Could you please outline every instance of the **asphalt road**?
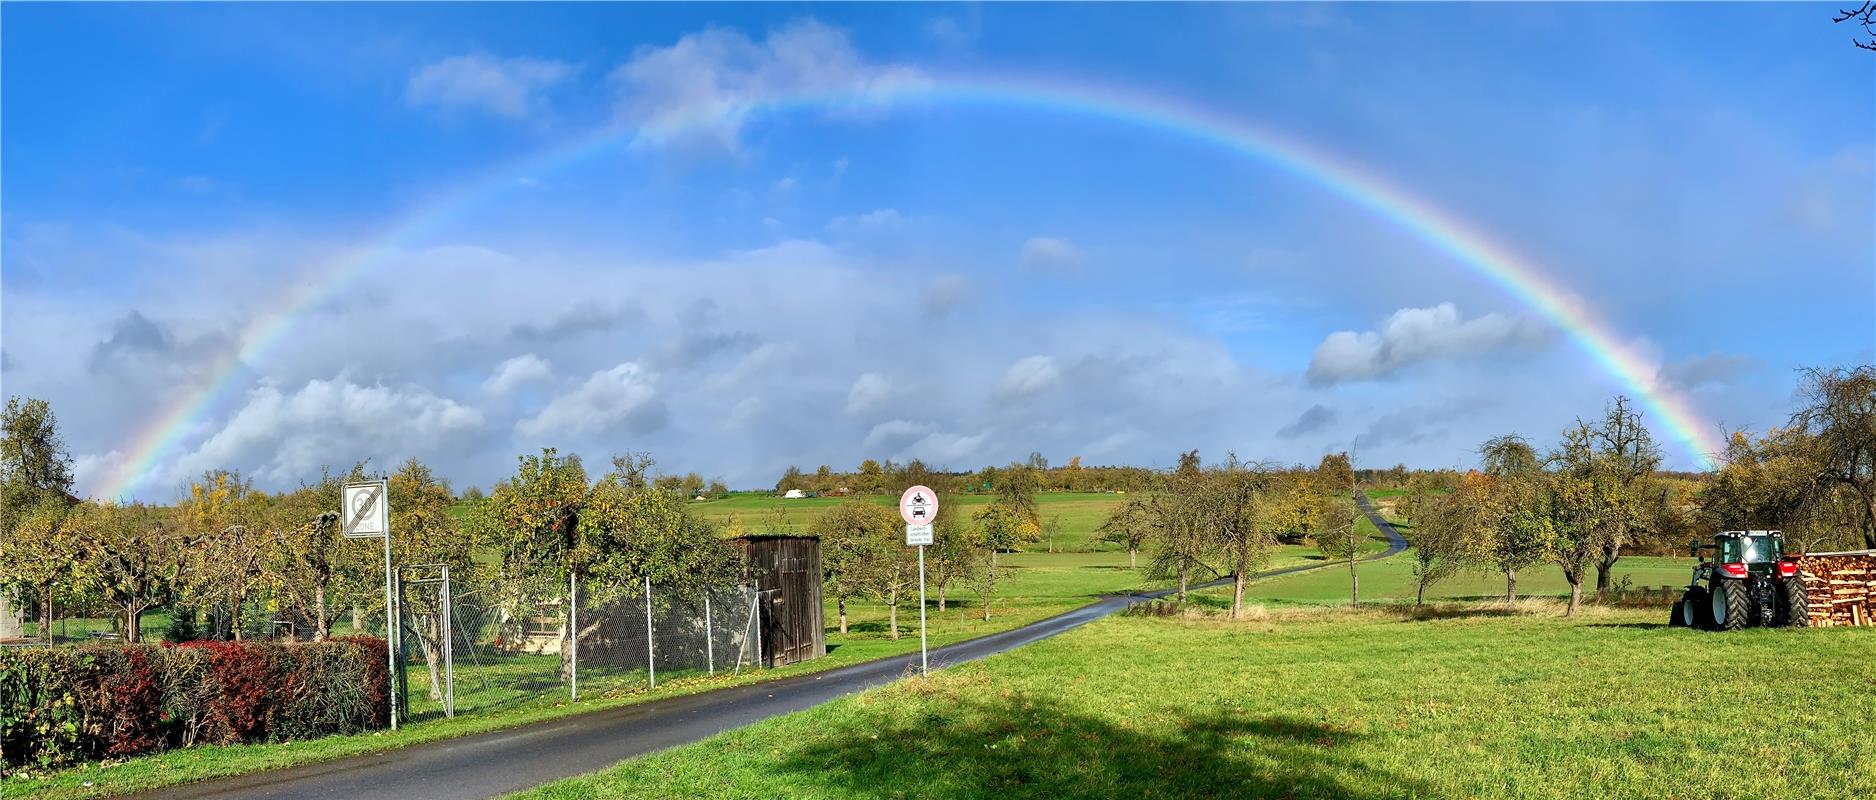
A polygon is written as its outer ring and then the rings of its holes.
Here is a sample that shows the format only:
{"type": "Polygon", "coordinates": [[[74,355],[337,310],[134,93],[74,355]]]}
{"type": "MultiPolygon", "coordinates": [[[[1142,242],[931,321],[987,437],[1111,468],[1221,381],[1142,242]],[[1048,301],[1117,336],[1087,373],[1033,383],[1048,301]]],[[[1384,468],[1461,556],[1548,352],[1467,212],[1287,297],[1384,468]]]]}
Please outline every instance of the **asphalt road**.
{"type": "MultiPolygon", "coordinates": [[[[145,796],[166,799],[260,800],[278,798],[344,798],[391,797],[414,800],[463,800],[488,798],[608,767],[625,759],[702,739],[720,732],[803,709],[898,679],[917,669],[917,653],[817,673],[593,712],[511,729],[412,746],[381,753],[180,786],[145,796]]],[[[973,661],[1062,633],[1122,610],[1131,602],[1170,594],[1166,591],[1109,598],[1024,627],[938,648],[930,653],[933,668],[973,661]]],[[[1405,549],[1407,542],[1360,496],[1357,503],[1391,542],[1388,551],[1369,558],[1384,558],[1405,549]]],[[[1260,578],[1324,568],[1319,563],[1259,573],[1260,578]]],[[[1229,577],[1202,586],[1228,584],[1229,577]]]]}

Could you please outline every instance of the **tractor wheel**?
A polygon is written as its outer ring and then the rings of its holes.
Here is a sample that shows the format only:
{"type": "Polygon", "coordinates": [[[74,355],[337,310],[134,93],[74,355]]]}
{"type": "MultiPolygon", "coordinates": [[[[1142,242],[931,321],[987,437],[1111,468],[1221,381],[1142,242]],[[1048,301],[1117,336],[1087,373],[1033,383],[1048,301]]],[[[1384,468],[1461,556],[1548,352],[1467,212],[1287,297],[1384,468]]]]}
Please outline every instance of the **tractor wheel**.
{"type": "Polygon", "coordinates": [[[1710,597],[1710,615],[1711,629],[1718,631],[1735,631],[1743,629],[1749,624],[1752,611],[1747,588],[1742,580],[1721,580],[1714,584],[1710,597]]]}
{"type": "Polygon", "coordinates": [[[1780,617],[1779,624],[1785,627],[1807,627],[1809,623],[1807,596],[1802,579],[1794,576],[1783,581],[1778,604],[1780,617]]]}
{"type": "Polygon", "coordinates": [[[1689,616],[1685,610],[1686,598],[1683,592],[1683,596],[1671,605],[1670,612],[1669,627],[1688,627],[1689,616]]]}
{"type": "Polygon", "coordinates": [[[1706,629],[1711,627],[1710,606],[1707,589],[1699,586],[1691,586],[1684,594],[1679,606],[1682,613],[1683,624],[1687,627],[1698,629],[1706,629]]]}

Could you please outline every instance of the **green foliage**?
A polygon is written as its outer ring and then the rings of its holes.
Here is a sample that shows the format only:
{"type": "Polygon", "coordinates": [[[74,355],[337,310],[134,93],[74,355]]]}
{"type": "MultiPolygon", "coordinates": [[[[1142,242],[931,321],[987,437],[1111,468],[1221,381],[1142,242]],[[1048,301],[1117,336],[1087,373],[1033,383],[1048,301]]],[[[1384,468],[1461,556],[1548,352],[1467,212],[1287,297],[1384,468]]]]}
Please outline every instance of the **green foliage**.
{"type": "Polygon", "coordinates": [[[204,742],[283,741],[372,729],[385,725],[388,678],[381,639],[305,644],[207,643],[186,647],[100,646],[0,650],[0,747],[8,765],[43,769],[106,756],[125,756],[204,742]]]}

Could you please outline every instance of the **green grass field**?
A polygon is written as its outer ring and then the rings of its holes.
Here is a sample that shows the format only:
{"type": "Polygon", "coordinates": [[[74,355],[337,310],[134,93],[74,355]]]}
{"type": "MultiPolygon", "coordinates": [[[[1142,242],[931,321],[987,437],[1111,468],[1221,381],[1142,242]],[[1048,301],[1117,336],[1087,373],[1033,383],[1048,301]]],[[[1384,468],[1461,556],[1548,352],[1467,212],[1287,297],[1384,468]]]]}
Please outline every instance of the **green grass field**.
{"type": "MultiPolygon", "coordinates": [[[[749,532],[804,532],[813,518],[828,509],[852,498],[887,506],[896,506],[898,495],[856,495],[851,498],[833,497],[786,499],[767,493],[738,493],[724,499],[692,502],[692,508],[711,522],[727,527],[733,519],[749,532]]],[[[1059,520],[1060,530],[1053,544],[1055,550],[1080,551],[1112,549],[1111,545],[1094,541],[1094,530],[1114,507],[1126,499],[1125,494],[1052,492],[1037,495],[1038,505],[1044,521],[1059,520]]],[[[973,512],[993,501],[990,495],[955,495],[946,499],[973,512]]],[[[1048,551],[1049,542],[1044,540],[1025,549],[1048,551]]]]}
{"type": "Polygon", "coordinates": [[[1534,609],[1447,604],[1418,619],[1404,607],[1358,612],[1322,609],[1281,612],[1255,622],[1117,617],[990,659],[910,680],[519,795],[528,798],[1218,797],[1767,798],[1864,797],[1876,790],[1875,678],[1868,667],[1876,629],[1756,630],[1722,635],[1663,627],[1654,613],[1600,608],[1566,621],[1551,601],[1534,609]]]}
{"type": "MultiPolygon", "coordinates": [[[[1349,599],[1349,581],[1346,569],[1332,569],[1259,581],[1247,589],[1247,599],[1274,605],[1344,603],[1349,599]]],[[[1357,564],[1362,600],[1413,603],[1416,587],[1411,558],[1405,556],[1357,564]]],[[[1693,559],[1637,556],[1623,558],[1615,567],[1614,578],[1618,584],[1626,577],[1632,587],[1686,586],[1693,559]]],[[[1465,573],[1436,584],[1428,589],[1427,600],[1502,600],[1505,592],[1504,576],[1494,573],[1465,573]]],[[[1519,572],[1518,591],[1519,597],[1567,597],[1569,590],[1559,567],[1545,563],[1519,572]]],[[[1593,593],[1593,586],[1586,587],[1585,595],[1593,593]]]]}

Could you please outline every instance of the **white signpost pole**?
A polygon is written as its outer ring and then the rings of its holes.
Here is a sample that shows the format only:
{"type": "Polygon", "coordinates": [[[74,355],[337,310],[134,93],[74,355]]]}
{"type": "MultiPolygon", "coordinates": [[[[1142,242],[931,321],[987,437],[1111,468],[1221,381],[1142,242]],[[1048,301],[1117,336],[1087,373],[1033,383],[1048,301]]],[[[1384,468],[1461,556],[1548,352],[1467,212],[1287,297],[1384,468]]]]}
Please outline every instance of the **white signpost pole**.
{"type": "Polygon", "coordinates": [[[386,632],[388,678],[393,684],[387,688],[390,728],[396,731],[398,723],[398,695],[395,684],[399,651],[397,634],[398,616],[395,600],[390,532],[388,522],[388,480],[379,480],[348,484],[342,486],[341,533],[346,538],[382,538],[384,545],[386,632]]]}
{"type": "Polygon", "coordinates": [[[918,485],[905,490],[900,500],[900,512],[906,524],[907,545],[918,547],[920,616],[921,660],[921,675],[928,675],[928,663],[925,572],[925,546],[933,542],[933,524],[938,511],[938,503],[936,493],[926,486],[918,485]]]}
{"type": "Polygon", "coordinates": [[[925,574],[925,545],[920,544],[918,550],[920,595],[921,659],[921,675],[928,675],[928,669],[925,574]]]}

